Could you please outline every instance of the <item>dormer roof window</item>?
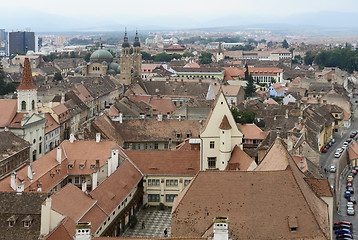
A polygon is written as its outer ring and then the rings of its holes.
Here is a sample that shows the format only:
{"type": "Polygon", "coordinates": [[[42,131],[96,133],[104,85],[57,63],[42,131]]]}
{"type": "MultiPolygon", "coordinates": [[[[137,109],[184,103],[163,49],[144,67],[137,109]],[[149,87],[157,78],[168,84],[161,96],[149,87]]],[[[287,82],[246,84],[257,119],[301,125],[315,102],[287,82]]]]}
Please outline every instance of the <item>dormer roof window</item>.
{"type": "Polygon", "coordinates": [[[8,225],[10,227],[14,227],[18,218],[17,216],[13,215],[11,217],[7,219],[8,225]]]}
{"type": "Polygon", "coordinates": [[[23,224],[23,225],[25,228],[29,228],[31,225],[33,218],[29,215],[27,216],[22,220],[23,224]]]}

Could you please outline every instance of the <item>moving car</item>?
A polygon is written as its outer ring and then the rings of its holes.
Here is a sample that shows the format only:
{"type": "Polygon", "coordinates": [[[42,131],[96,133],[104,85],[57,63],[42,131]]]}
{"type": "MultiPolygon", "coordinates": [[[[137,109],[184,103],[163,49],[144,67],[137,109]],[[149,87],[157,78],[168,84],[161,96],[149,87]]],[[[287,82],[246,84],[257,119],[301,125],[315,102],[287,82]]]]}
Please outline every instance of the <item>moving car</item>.
{"type": "Polygon", "coordinates": [[[330,169],[331,174],[332,173],[336,172],[336,167],[335,166],[331,166],[330,169]]]}

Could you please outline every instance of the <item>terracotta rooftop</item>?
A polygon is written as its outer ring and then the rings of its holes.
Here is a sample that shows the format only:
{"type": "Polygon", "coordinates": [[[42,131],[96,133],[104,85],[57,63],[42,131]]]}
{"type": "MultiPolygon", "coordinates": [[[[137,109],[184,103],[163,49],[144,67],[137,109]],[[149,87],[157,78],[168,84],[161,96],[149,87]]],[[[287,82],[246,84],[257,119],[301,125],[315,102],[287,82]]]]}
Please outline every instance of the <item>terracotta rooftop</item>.
{"type": "Polygon", "coordinates": [[[290,169],[281,171],[255,172],[229,171],[211,171],[199,172],[187,187],[175,200],[172,214],[171,237],[189,237],[202,236],[212,223],[213,218],[219,216],[225,216],[229,218],[229,236],[233,239],[267,239],[267,235],[272,239],[329,239],[329,230],[328,207],[309,187],[304,180],[290,169]],[[288,218],[295,218],[298,225],[295,231],[291,231],[288,218]],[[269,222],[272,224],[256,224],[259,222],[269,222]]]}
{"type": "Polygon", "coordinates": [[[128,156],[134,163],[142,171],[144,175],[188,175],[193,176],[199,171],[200,167],[200,151],[182,151],[179,153],[176,151],[164,151],[154,150],[150,151],[142,150],[125,150],[125,152],[128,156]]]}
{"type": "Polygon", "coordinates": [[[47,120],[45,127],[45,134],[49,133],[50,132],[59,127],[60,127],[60,126],[51,115],[52,114],[47,113],[46,112],[44,116],[47,120]]]}
{"type": "Polygon", "coordinates": [[[174,44],[165,49],[167,51],[184,51],[186,49],[185,46],[182,46],[178,44],[174,44]]]}
{"type": "Polygon", "coordinates": [[[239,85],[213,85],[214,91],[216,95],[219,91],[221,86],[221,88],[225,96],[236,96],[238,95],[240,90],[243,87],[239,85]]]}
{"type": "Polygon", "coordinates": [[[253,163],[255,161],[240,148],[236,145],[235,146],[232,152],[231,157],[227,166],[226,170],[234,170],[247,171],[253,163]]]}
{"type": "Polygon", "coordinates": [[[332,189],[331,188],[329,183],[327,179],[306,178],[305,178],[305,180],[315,193],[322,197],[333,197],[332,189]]]}
{"type": "Polygon", "coordinates": [[[0,128],[3,128],[9,125],[15,116],[17,111],[17,100],[15,99],[0,99],[0,113],[1,111],[0,118],[0,128]]]}
{"type": "Polygon", "coordinates": [[[268,132],[265,132],[260,129],[256,124],[252,123],[253,124],[237,124],[239,128],[243,134],[243,138],[246,139],[265,139],[268,134],[268,132]]]}
{"type": "Polygon", "coordinates": [[[224,116],[221,123],[219,127],[219,129],[226,130],[228,130],[232,128],[229,122],[228,121],[227,117],[225,114],[224,116]]]}
{"type": "Polygon", "coordinates": [[[0,134],[0,160],[8,157],[26,148],[31,146],[31,144],[23,139],[17,136],[13,133],[9,131],[1,131],[0,134]]]}

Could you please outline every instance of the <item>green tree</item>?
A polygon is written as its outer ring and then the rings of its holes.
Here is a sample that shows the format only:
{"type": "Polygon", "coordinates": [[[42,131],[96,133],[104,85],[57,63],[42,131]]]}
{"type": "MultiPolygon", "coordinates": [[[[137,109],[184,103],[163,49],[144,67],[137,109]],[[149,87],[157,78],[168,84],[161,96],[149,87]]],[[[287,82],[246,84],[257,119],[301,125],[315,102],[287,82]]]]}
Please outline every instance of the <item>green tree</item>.
{"type": "Polygon", "coordinates": [[[109,49],[108,50],[111,54],[114,59],[116,57],[116,53],[113,51],[109,49]]]}
{"type": "Polygon", "coordinates": [[[251,74],[250,73],[249,78],[247,81],[247,84],[245,88],[245,95],[248,97],[254,96],[252,95],[255,93],[256,89],[255,85],[254,80],[251,74]]]}
{"type": "Polygon", "coordinates": [[[315,53],[311,51],[307,51],[304,57],[304,61],[305,65],[312,65],[313,62],[316,56],[316,54],[315,53]]]}
{"type": "Polygon", "coordinates": [[[212,63],[212,53],[207,52],[203,52],[199,58],[199,63],[202,64],[208,64],[212,63]]]}
{"type": "Polygon", "coordinates": [[[60,72],[56,72],[54,75],[54,79],[52,80],[56,81],[60,81],[64,79],[63,78],[60,72]]]}
{"type": "Polygon", "coordinates": [[[142,55],[142,59],[145,60],[153,60],[152,56],[150,56],[152,55],[146,52],[142,51],[141,53],[142,55]]]}
{"type": "Polygon", "coordinates": [[[16,88],[15,84],[10,82],[11,83],[6,83],[5,80],[5,72],[3,71],[3,67],[0,61],[0,95],[3,95],[14,92],[16,89],[16,88]]]}
{"type": "Polygon", "coordinates": [[[255,121],[255,112],[247,111],[240,111],[236,108],[232,108],[231,110],[234,118],[237,123],[245,124],[250,123],[254,123],[255,121]]]}
{"type": "Polygon", "coordinates": [[[273,46],[273,42],[271,41],[270,40],[267,44],[267,47],[272,47],[273,46]]]}
{"type": "Polygon", "coordinates": [[[193,55],[191,52],[185,51],[187,52],[184,52],[182,56],[185,57],[194,57],[194,53],[193,55]]]}
{"type": "Polygon", "coordinates": [[[284,39],[284,41],[282,43],[282,47],[286,49],[289,48],[289,45],[286,39],[284,39]]]}
{"type": "Polygon", "coordinates": [[[303,60],[301,56],[302,55],[296,55],[292,61],[293,64],[302,64],[302,60],[303,60]]]}

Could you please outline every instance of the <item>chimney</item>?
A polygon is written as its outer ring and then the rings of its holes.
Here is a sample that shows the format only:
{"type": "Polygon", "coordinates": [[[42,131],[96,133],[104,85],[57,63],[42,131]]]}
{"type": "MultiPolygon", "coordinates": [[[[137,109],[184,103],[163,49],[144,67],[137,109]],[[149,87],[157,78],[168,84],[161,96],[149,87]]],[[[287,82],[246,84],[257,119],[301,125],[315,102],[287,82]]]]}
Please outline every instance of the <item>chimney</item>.
{"type": "Polygon", "coordinates": [[[226,217],[216,217],[215,219],[214,217],[213,239],[214,240],[228,240],[229,238],[229,219],[226,217]]]}
{"type": "Polygon", "coordinates": [[[77,139],[75,138],[73,133],[71,133],[70,136],[69,140],[71,144],[72,143],[77,139]]]}
{"type": "Polygon", "coordinates": [[[65,102],[65,96],[66,95],[62,94],[61,99],[61,104],[64,104],[65,102]]]}
{"type": "Polygon", "coordinates": [[[182,117],[180,113],[179,115],[179,121],[183,120],[182,119],[182,117]]]}
{"type": "Polygon", "coordinates": [[[293,149],[293,145],[292,134],[293,133],[289,132],[287,134],[287,150],[290,151],[293,149]]]}
{"type": "Polygon", "coordinates": [[[96,143],[100,143],[101,139],[101,134],[100,133],[96,133],[96,143]]]}
{"type": "Polygon", "coordinates": [[[110,158],[112,157],[108,158],[107,165],[107,177],[109,177],[111,175],[112,171],[112,162],[111,164],[112,158],[110,158]]]}
{"type": "Polygon", "coordinates": [[[30,181],[31,183],[33,179],[32,165],[31,162],[28,166],[28,178],[30,181]]]}
{"type": "Polygon", "coordinates": [[[111,158],[112,168],[111,166],[112,173],[118,168],[119,162],[119,155],[118,157],[119,150],[117,149],[113,149],[111,152],[111,158]]]}
{"type": "Polygon", "coordinates": [[[83,222],[78,222],[76,225],[76,233],[75,240],[90,240],[92,239],[91,232],[91,223],[83,222]]]}
{"type": "Polygon", "coordinates": [[[52,108],[53,104],[53,102],[51,100],[49,103],[49,108],[52,108]]]}
{"type": "Polygon", "coordinates": [[[98,159],[96,159],[96,166],[95,166],[97,171],[98,168],[99,170],[100,165],[99,167],[100,163],[100,160],[98,159]]]}
{"type": "Polygon", "coordinates": [[[62,155],[62,151],[60,147],[57,147],[57,158],[56,159],[59,165],[61,165],[61,160],[62,156],[60,155],[62,155]]]}
{"type": "Polygon", "coordinates": [[[123,113],[119,113],[119,122],[122,123],[123,123],[123,113]]]}
{"type": "Polygon", "coordinates": [[[86,192],[87,188],[87,183],[86,179],[83,183],[82,181],[82,191],[85,192],[86,192]]]}
{"type": "Polygon", "coordinates": [[[17,189],[17,175],[15,171],[11,174],[11,187],[15,192],[17,189]]]}
{"type": "Polygon", "coordinates": [[[97,187],[98,175],[97,171],[95,171],[92,176],[92,191],[97,187]]]}
{"type": "Polygon", "coordinates": [[[286,108],[285,114],[285,118],[288,119],[289,114],[289,110],[287,109],[286,108]]]}
{"type": "Polygon", "coordinates": [[[157,118],[159,122],[160,120],[160,123],[163,119],[163,115],[162,112],[158,112],[158,117],[157,118]]]}
{"type": "Polygon", "coordinates": [[[7,132],[9,131],[9,128],[6,126],[5,125],[4,131],[7,132]]]}
{"type": "Polygon", "coordinates": [[[274,119],[275,122],[277,118],[275,114],[274,119]]]}

